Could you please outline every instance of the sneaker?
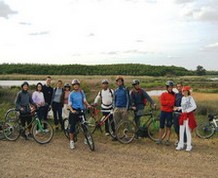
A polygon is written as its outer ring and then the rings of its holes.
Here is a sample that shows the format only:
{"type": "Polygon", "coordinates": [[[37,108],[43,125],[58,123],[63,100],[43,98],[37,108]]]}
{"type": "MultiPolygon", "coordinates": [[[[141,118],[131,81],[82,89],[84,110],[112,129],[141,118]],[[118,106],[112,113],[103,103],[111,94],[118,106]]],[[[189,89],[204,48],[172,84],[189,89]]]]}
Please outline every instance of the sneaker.
{"type": "Polygon", "coordinates": [[[88,144],[86,138],[84,140],[84,144],[88,144]]]}
{"type": "Polygon", "coordinates": [[[112,138],[112,141],[117,141],[117,140],[116,136],[115,138],[112,138]]]}
{"type": "Polygon", "coordinates": [[[176,149],[178,151],[183,150],[183,147],[177,146],[176,149]]]}
{"type": "Polygon", "coordinates": [[[33,136],[30,132],[27,136],[28,139],[33,139],[33,136]]]}
{"type": "Polygon", "coordinates": [[[50,131],[48,129],[44,129],[44,132],[47,133],[50,131]]]}
{"type": "Polygon", "coordinates": [[[40,131],[38,130],[36,130],[35,135],[39,134],[40,131]]]}
{"type": "Polygon", "coordinates": [[[166,146],[170,146],[170,144],[171,144],[169,140],[166,140],[165,144],[166,146]]]}
{"type": "Polygon", "coordinates": [[[105,134],[105,136],[109,136],[110,135],[107,131],[105,134]]]}
{"type": "Polygon", "coordinates": [[[70,149],[74,149],[75,147],[74,141],[70,141],[70,149]]]}
{"type": "Polygon", "coordinates": [[[176,146],[178,146],[179,141],[177,139],[174,144],[176,146]]]}
{"type": "Polygon", "coordinates": [[[161,145],[162,144],[162,140],[157,140],[156,143],[157,145],[161,145]]]}
{"type": "Polygon", "coordinates": [[[26,135],[24,130],[21,134],[21,137],[26,140],[28,140],[28,139],[26,135]]]}
{"type": "Polygon", "coordinates": [[[186,150],[188,152],[190,152],[192,149],[192,147],[187,147],[186,150]]]}

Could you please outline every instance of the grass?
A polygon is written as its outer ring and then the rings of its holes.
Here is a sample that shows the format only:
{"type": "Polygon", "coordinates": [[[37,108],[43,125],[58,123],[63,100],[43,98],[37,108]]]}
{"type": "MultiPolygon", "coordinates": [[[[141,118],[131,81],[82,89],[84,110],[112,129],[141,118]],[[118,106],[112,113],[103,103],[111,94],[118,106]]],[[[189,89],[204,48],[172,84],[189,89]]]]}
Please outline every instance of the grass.
{"type": "MultiPolygon", "coordinates": [[[[218,113],[218,94],[217,85],[218,85],[217,81],[211,81],[209,78],[211,77],[188,76],[172,78],[164,77],[136,76],[138,77],[132,76],[124,76],[126,86],[131,89],[131,80],[138,78],[141,82],[141,86],[147,90],[158,89],[165,89],[164,84],[166,80],[174,80],[175,82],[182,81],[186,85],[191,85],[193,89],[193,96],[195,99],[198,107],[196,111],[197,119],[201,120],[205,119],[206,115],[210,113],[218,113]],[[203,88],[196,87],[200,83],[203,88]],[[209,88],[205,89],[204,86],[210,86],[209,88]],[[213,86],[211,89],[211,84],[213,86]]],[[[91,104],[94,100],[94,99],[101,87],[101,80],[107,78],[110,82],[110,88],[116,88],[115,80],[116,76],[102,76],[98,75],[92,76],[62,75],[60,76],[56,75],[52,75],[52,82],[53,88],[58,80],[61,79],[65,83],[71,83],[72,79],[77,78],[81,81],[81,87],[85,92],[88,100],[91,104]]],[[[0,88],[0,101],[2,101],[0,105],[0,119],[2,119],[5,113],[9,108],[14,107],[14,102],[17,92],[21,89],[18,87],[13,87],[10,89],[6,89],[0,88]]],[[[0,79],[3,80],[45,80],[46,75],[23,75],[19,74],[19,75],[12,74],[10,75],[0,75],[0,79]]],[[[153,98],[158,105],[158,97],[153,97],[153,98]]],[[[31,91],[34,91],[35,86],[31,86],[31,91]]]]}

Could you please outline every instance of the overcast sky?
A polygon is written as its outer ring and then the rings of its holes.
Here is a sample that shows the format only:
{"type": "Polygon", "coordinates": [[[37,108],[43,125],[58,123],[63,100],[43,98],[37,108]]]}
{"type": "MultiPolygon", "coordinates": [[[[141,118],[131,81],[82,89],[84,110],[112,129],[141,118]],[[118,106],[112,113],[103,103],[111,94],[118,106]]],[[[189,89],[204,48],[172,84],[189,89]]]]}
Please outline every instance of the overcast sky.
{"type": "Polygon", "coordinates": [[[196,65],[201,65],[208,70],[218,70],[218,0],[0,0],[0,63],[35,63],[58,64],[100,64],[123,63],[139,63],[157,65],[173,65],[180,66],[190,69],[196,69],[196,65]]]}

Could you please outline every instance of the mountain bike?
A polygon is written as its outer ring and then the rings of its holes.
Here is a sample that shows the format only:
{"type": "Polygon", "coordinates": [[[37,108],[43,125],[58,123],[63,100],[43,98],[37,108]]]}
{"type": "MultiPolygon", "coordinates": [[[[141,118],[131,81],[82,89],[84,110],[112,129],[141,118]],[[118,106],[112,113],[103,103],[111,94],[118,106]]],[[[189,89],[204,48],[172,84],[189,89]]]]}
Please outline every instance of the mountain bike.
{"type": "MultiPolygon", "coordinates": [[[[90,113],[88,118],[87,119],[88,126],[90,131],[91,131],[92,134],[94,134],[96,130],[100,130],[102,134],[103,131],[102,129],[102,125],[106,124],[104,123],[107,122],[108,122],[110,117],[111,117],[112,114],[113,116],[113,110],[104,110],[106,109],[99,110],[94,107],[91,107],[89,113],[90,113]],[[99,120],[97,117],[100,111],[102,112],[106,112],[109,114],[105,115],[103,115],[99,120]]],[[[109,132],[110,136],[114,138],[116,137],[115,135],[114,120],[111,120],[111,121],[109,125],[109,132]]]]}
{"type": "Polygon", "coordinates": [[[5,138],[11,141],[13,141],[17,140],[20,136],[21,134],[25,134],[25,130],[30,126],[32,125],[31,129],[31,133],[33,137],[33,138],[37,143],[42,144],[49,143],[53,137],[54,133],[54,131],[52,125],[48,122],[44,120],[40,120],[37,115],[37,113],[38,109],[37,108],[33,114],[33,115],[31,123],[27,125],[24,128],[21,124],[21,121],[19,117],[20,115],[20,111],[14,108],[8,110],[5,116],[5,123],[6,127],[4,129],[4,134],[5,138]]]}
{"type": "MultiPolygon", "coordinates": [[[[84,110],[80,110],[75,112],[79,115],[80,120],[76,125],[76,129],[74,135],[74,142],[77,142],[78,138],[78,135],[81,130],[85,138],[86,142],[92,152],[93,151],[95,150],[95,146],[93,138],[91,133],[88,128],[88,124],[86,120],[84,110]]],[[[64,132],[65,136],[69,139],[70,127],[69,119],[64,119],[64,132]]]]}
{"type": "MultiPolygon", "coordinates": [[[[132,110],[128,110],[127,117],[126,119],[121,119],[117,124],[114,119],[109,122],[109,133],[112,133],[111,136],[119,141],[120,143],[127,144],[133,141],[135,137],[136,127],[134,122],[133,121],[133,115],[132,110]],[[111,126],[114,124],[115,126],[115,132],[114,134],[114,130],[111,126]]],[[[116,110],[115,108],[114,113],[116,110]]]]}
{"type": "MultiPolygon", "coordinates": [[[[147,116],[148,116],[148,118],[143,125],[146,126],[147,126],[147,134],[152,141],[157,141],[159,138],[159,133],[160,123],[160,119],[159,117],[155,117],[154,112],[153,114],[154,110],[154,109],[151,108],[148,112],[145,112],[137,113],[140,117],[147,116]]],[[[164,139],[166,135],[166,129],[165,127],[164,132],[162,139],[164,139]]],[[[139,129],[138,127],[137,129],[139,129]]]]}
{"type": "Polygon", "coordinates": [[[218,117],[217,119],[216,114],[209,114],[207,119],[209,120],[204,123],[199,124],[196,129],[196,133],[198,137],[202,138],[207,139],[213,136],[218,130],[218,117]]]}

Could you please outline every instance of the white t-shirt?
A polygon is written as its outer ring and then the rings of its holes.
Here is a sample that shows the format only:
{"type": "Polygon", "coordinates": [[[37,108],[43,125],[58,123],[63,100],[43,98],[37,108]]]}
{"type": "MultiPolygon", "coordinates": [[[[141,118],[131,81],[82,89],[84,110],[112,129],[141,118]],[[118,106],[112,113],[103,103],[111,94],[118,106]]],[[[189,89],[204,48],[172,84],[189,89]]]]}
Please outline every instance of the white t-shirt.
{"type": "Polygon", "coordinates": [[[112,89],[108,89],[106,90],[102,89],[101,92],[100,90],[94,101],[94,103],[98,103],[99,99],[101,99],[101,103],[102,101],[101,106],[102,108],[107,109],[111,108],[113,103],[113,99],[114,91],[112,89]]]}
{"type": "Polygon", "coordinates": [[[184,114],[184,112],[188,113],[191,112],[197,108],[196,104],[192,96],[185,96],[187,97],[183,96],[182,99],[181,103],[181,107],[179,107],[180,111],[181,109],[184,114]]]}

